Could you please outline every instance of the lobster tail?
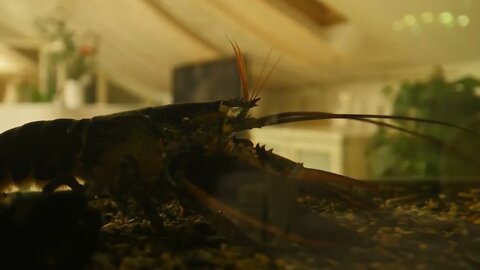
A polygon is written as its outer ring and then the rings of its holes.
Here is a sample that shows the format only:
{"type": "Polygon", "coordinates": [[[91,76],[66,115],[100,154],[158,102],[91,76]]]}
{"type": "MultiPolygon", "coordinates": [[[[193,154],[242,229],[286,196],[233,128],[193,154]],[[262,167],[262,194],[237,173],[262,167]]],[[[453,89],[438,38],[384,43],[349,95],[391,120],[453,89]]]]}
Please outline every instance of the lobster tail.
{"type": "Polygon", "coordinates": [[[68,119],[58,119],[51,121],[40,121],[32,122],[16,128],[8,130],[0,135],[0,176],[1,188],[3,189],[12,184],[20,189],[28,188],[34,185],[42,187],[48,184],[48,188],[53,190],[62,184],[66,184],[72,187],[77,185],[71,183],[74,179],[72,173],[75,163],[75,159],[78,149],[81,149],[81,135],[78,131],[83,128],[85,122],[68,119]]]}

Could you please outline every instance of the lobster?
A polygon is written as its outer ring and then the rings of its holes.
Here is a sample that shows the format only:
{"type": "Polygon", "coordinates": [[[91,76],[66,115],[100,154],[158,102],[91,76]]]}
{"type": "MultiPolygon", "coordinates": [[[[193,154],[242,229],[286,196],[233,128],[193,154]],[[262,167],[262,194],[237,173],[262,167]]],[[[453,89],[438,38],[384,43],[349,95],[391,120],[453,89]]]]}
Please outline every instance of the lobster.
{"type": "MultiPolygon", "coordinates": [[[[421,137],[423,135],[377,120],[382,119],[396,119],[425,122],[449,126],[469,132],[461,127],[439,121],[397,116],[354,114],[339,114],[320,112],[285,112],[257,118],[249,116],[249,111],[257,105],[262,83],[252,91],[248,88],[242,53],[236,44],[232,43],[237,59],[237,65],[242,84],[243,97],[220,101],[178,104],[146,108],[79,120],[65,119],[32,122],[6,131],[0,135],[0,191],[13,185],[21,190],[33,184],[41,187],[44,193],[50,193],[65,185],[76,191],[108,192],[116,202],[123,206],[129,198],[135,200],[144,210],[154,227],[161,229],[162,223],[153,202],[164,202],[174,194],[183,204],[190,205],[210,220],[215,220],[217,225],[223,232],[232,234],[232,219],[239,221],[271,234],[296,242],[318,245],[322,242],[304,237],[259,220],[256,216],[244,213],[214,197],[214,190],[219,180],[215,180],[219,170],[255,170],[269,176],[277,176],[277,184],[311,184],[331,192],[352,203],[359,201],[347,192],[351,187],[374,192],[375,188],[365,183],[345,176],[310,168],[275,154],[270,150],[238,135],[241,131],[285,123],[337,118],[342,118],[371,123],[395,129],[421,137]],[[86,185],[78,183],[81,178],[86,185]]],[[[240,233],[233,232],[235,238],[246,240],[240,233]]]]}

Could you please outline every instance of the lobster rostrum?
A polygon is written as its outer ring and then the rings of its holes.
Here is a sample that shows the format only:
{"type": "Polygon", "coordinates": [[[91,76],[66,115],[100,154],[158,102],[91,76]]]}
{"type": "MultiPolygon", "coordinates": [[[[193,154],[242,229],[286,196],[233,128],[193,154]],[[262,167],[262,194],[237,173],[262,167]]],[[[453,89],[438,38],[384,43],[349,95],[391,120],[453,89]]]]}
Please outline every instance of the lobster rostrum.
{"type": "MultiPolygon", "coordinates": [[[[264,174],[263,178],[273,176],[279,179],[275,185],[302,183],[316,185],[329,190],[352,204],[359,202],[347,192],[353,187],[375,192],[374,188],[360,181],[325,171],[306,168],[302,165],[275,154],[271,151],[244,138],[238,138],[238,133],[249,129],[292,122],[339,118],[367,122],[396,129],[422,138],[421,134],[373,119],[397,119],[440,124],[468,131],[460,127],[439,121],[397,116],[346,114],[338,114],[319,112],[287,112],[257,118],[249,117],[249,111],[257,105],[259,93],[269,74],[250,91],[247,82],[242,53],[236,44],[232,42],[237,58],[238,69],[242,84],[243,97],[212,102],[177,104],[153,107],[79,120],[65,119],[31,122],[0,134],[0,192],[13,185],[21,190],[33,184],[42,188],[46,194],[64,185],[81,192],[86,188],[93,193],[107,192],[122,206],[130,198],[140,204],[155,227],[163,227],[153,202],[163,202],[174,194],[183,203],[191,206],[218,225],[226,233],[231,233],[231,219],[241,222],[262,231],[296,242],[318,245],[324,242],[310,239],[259,219],[256,215],[243,212],[216,197],[214,190],[220,180],[218,170],[255,170],[264,174]],[[85,185],[79,184],[78,179],[85,180],[85,185]]],[[[236,234],[235,238],[242,238],[241,234],[236,234]]]]}

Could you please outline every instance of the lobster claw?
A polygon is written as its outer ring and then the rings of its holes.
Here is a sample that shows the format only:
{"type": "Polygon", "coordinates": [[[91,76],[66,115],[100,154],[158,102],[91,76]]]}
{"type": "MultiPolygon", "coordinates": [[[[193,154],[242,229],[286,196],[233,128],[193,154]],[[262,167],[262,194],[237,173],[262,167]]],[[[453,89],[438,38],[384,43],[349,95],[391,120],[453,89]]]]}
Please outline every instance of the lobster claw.
{"type": "Polygon", "coordinates": [[[255,153],[264,167],[268,167],[276,173],[294,178],[296,178],[301,181],[320,181],[325,183],[340,184],[347,186],[353,186],[367,188],[372,187],[365,183],[349,177],[321,170],[306,168],[300,163],[295,162],[279,155],[275,154],[270,150],[266,150],[265,147],[257,144],[255,147],[255,153]]]}
{"type": "Polygon", "coordinates": [[[361,237],[355,231],[341,226],[336,221],[313,212],[297,202],[297,198],[300,192],[298,183],[295,179],[272,173],[245,160],[222,153],[208,154],[198,153],[194,155],[190,153],[184,164],[189,169],[173,171],[183,171],[185,181],[177,184],[182,186],[180,190],[204,208],[208,208],[210,212],[221,213],[235,224],[243,232],[258,243],[277,246],[282,246],[294,243],[312,247],[330,247],[338,245],[361,241],[361,237]]]}

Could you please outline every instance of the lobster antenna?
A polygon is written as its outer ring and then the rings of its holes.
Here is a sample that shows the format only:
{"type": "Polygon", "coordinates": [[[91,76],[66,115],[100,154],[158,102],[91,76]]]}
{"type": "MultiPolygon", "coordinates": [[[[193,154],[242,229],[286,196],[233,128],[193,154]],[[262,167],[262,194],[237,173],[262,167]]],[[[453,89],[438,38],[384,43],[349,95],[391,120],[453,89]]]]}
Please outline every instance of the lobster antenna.
{"type": "Polygon", "coordinates": [[[231,40],[227,38],[231,45],[234,50],[236,56],[236,60],[237,68],[239,74],[243,96],[244,100],[250,100],[249,89],[248,84],[248,80],[246,75],[244,58],[242,53],[237,43],[236,42],[231,40]]]}
{"type": "Polygon", "coordinates": [[[256,119],[255,127],[259,127],[279,124],[295,122],[318,120],[337,119],[347,119],[359,121],[364,121],[366,119],[388,119],[427,123],[439,125],[457,129],[476,137],[480,138],[480,134],[477,133],[471,130],[457,125],[442,121],[428,119],[403,116],[382,115],[372,114],[340,114],[321,112],[285,112],[266,116],[256,119]]]}
{"type": "Polygon", "coordinates": [[[475,160],[471,157],[466,155],[466,154],[454,147],[450,146],[441,140],[435,137],[424,134],[395,125],[376,120],[364,119],[361,118],[356,120],[373,124],[393,129],[425,140],[439,147],[446,149],[450,153],[454,155],[458,156],[464,159],[469,162],[473,162],[475,160]]]}
{"type": "Polygon", "coordinates": [[[259,78],[256,82],[253,89],[252,100],[256,96],[257,90],[258,92],[260,91],[258,87],[263,77],[265,69],[269,59],[270,59],[272,51],[273,51],[273,45],[270,49],[268,54],[263,63],[259,78]]]}
{"type": "MultiPolygon", "coordinates": [[[[287,123],[317,120],[338,119],[345,119],[365,122],[393,129],[420,138],[445,149],[450,153],[454,154],[470,162],[474,160],[471,156],[467,155],[461,151],[454,147],[449,146],[440,139],[398,126],[373,119],[389,119],[410,121],[435,124],[457,129],[476,137],[480,138],[479,134],[473,131],[460,126],[441,121],[403,116],[397,116],[361,114],[339,114],[320,112],[286,112],[263,117],[258,119],[253,119],[254,123],[250,122],[251,126],[248,128],[252,128],[287,123]]],[[[242,128],[237,128],[237,130],[242,130],[242,128]]]]}
{"type": "Polygon", "coordinates": [[[257,98],[259,93],[260,93],[261,89],[263,89],[263,88],[265,84],[268,80],[270,76],[275,69],[281,59],[281,55],[274,64],[266,76],[262,81],[257,92],[254,92],[254,94],[252,98],[253,99],[257,98]]]}

